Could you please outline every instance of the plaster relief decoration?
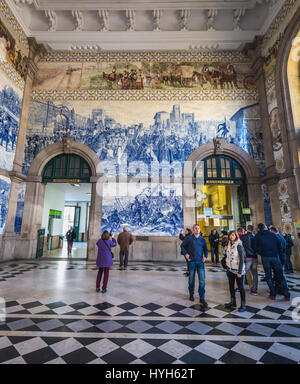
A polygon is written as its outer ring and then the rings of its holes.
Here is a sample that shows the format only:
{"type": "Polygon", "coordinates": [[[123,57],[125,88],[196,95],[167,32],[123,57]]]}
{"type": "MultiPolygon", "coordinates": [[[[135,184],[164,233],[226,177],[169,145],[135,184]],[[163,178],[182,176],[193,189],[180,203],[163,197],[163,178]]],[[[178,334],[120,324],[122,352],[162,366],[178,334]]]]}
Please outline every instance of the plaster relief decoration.
{"type": "MultiPolygon", "coordinates": [[[[239,101],[231,102],[214,101],[196,102],[182,102],[178,103],[157,101],[140,102],[136,101],[51,101],[32,100],[29,117],[25,155],[23,171],[26,173],[34,157],[44,148],[69,136],[91,148],[98,156],[103,166],[105,177],[114,178],[118,176],[137,179],[142,178],[181,178],[184,163],[191,153],[200,146],[213,141],[216,136],[242,148],[252,156],[260,169],[261,175],[265,175],[264,156],[259,108],[259,104],[239,101]]],[[[173,211],[180,217],[176,192],[165,201],[166,209],[161,208],[160,225],[153,224],[154,213],[141,213],[142,217],[150,218],[145,224],[149,234],[173,234],[182,223],[171,215],[170,207],[173,203],[173,211]]],[[[147,206],[154,210],[158,200],[153,200],[146,185],[136,196],[143,201],[148,201],[147,206]]],[[[124,223],[128,214],[128,207],[134,200],[122,196],[122,211],[125,216],[116,218],[116,223],[124,223]]],[[[111,217],[115,208],[115,196],[110,195],[110,201],[106,203],[105,217],[111,217]]]]}
{"type": "Polygon", "coordinates": [[[177,236],[183,225],[182,192],[182,184],[174,184],[170,185],[154,183],[134,183],[114,185],[110,184],[108,185],[104,184],[104,194],[102,212],[102,216],[101,231],[107,230],[113,233],[117,233],[121,232],[124,225],[128,226],[130,231],[135,235],[142,235],[177,236]]]}
{"type": "Polygon", "coordinates": [[[3,234],[5,229],[5,223],[7,214],[7,210],[9,198],[10,188],[10,179],[6,177],[2,176],[0,176],[0,234],[3,234]]]}
{"type": "Polygon", "coordinates": [[[16,143],[19,126],[19,120],[22,106],[21,91],[5,76],[0,69],[0,168],[10,171],[13,167],[13,163],[16,147],[16,143]]]}
{"type": "Polygon", "coordinates": [[[127,62],[116,61],[112,62],[98,61],[100,62],[63,62],[59,63],[45,62],[40,63],[38,72],[33,86],[34,90],[76,90],[80,89],[93,90],[137,90],[148,89],[171,90],[185,89],[196,90],[216,90],[255,89],[253,73],[251,74],[248,64],[213,63],[185,62],[149,62],[145,61],[127,62]]]}
{"type": "Polygon", "coordinates": [[[24,205],[25,196],[26,188],[26,183],[24,182],[23,181],[20,185],[18,195],[17,205],[15,221],[15,226],[14,230],[16,234],[17,234],[21,233],[21,228],[23,215],[24,205]]]}

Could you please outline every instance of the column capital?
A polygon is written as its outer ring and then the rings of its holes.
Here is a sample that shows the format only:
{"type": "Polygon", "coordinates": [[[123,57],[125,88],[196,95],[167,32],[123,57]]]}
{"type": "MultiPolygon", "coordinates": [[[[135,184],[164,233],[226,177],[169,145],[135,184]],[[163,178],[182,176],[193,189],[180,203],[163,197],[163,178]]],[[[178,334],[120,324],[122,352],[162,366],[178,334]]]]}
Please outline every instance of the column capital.
{"type": "Polygon", "coordinates": [[[27,61],[27,75],[33,80],[34,76],[38,69],[37,65],[40,60],[46,53],[47,52],[43,44],[39,44],[37,43],[35,38],[31,37],[28,38],[29,49],[29,53],[27,61]]]}
{"type": "Polygon", "coordinates": [[[9,172],[9,176],[11,180],[11,182],[17,183],[19,184],[25,181],[26,181],[26,175],[23,174],[17,171],[13,171],[15,170],[9,172]]]}
{"type": "Polygon", "coordinates": [[[277,185],[280,179],[280,175],[278,173],[277,175],[273,174],[274,175],[266,176],[265,177],[261,179],[261,183],[264,184],[266,184],[268,186],[277,185]]]}
{"type": "Polygon", "coordinates": [[[258,79],[262,74],[263,76],[264,58],[262,53],[263,43],[263,36],[256,36],[252,42],[250,43],[246,43],[243,49],[243,53],[250,59],[251,63],[251,67],[256,74],[256,78],[258,79]]]}

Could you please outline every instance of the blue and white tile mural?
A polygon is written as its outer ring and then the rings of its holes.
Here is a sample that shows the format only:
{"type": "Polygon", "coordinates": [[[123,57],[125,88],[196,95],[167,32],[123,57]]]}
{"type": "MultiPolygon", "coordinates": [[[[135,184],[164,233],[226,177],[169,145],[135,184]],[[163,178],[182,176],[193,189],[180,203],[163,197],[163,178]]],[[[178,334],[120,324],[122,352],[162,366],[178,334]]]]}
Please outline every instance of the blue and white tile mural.
{"type": "MultiPolygon", "coordinates": [[[[216,137],[223,137],[226,142],[235,144],[242,148],[252,156],[260,169],[261,175],[265,174],[264,155],[259,108],[259,104],[243,101],[191,101],[187,102],[151,101],[66,101],[62,102],[33,100],[30,111],[23,171],[26,174],[32,161],[41,150],[54,142],[61,141],[63,137],[71,137],[88,146],[96,152],[104,167],[105,176],[149,177],[167,177],[172,163],[171,176],[181,177],[183,164],[192,152],[202,145],[210,142],[216,137]]],[[[104,194],[102,227],[117,232],[125,222],[130,226],[133,233],[138,234],[175,235],[182,226],[182,192],[177,189],[164,198],[159,195],[155,197],[150,192],[146,184],[143,190],[133,192],[130,196],[116,197],[113,193],[104,194]]]]}
{"type": "Polygon", "coordinates": [[[61,104],[50,101],[46,102],[33,100],[30,115],[24,166],[23,171],[27,173],[29,165],[35,157],[42,149],[55,142],[59,141],[64,137],[69,136],[93,149],[98,155],[100,160],[107,166],[106,175],[111,176],[121,175],[134,176],[148,176],[151,171],[151,165],[164,162],[171,163],[178,162],[182,165],[189,155],[200,146],[212,141],[215,136],[222,137],[228,142],[238,145],[246,151],[255,159],[263,175],[264,171],[264,156],[259,109],[259,104],[244,105],[239,102],[183,102],[179,104],[168,102],[86,102],[65,102],[61,104]]]}
{"type": "Polygon", "coordinates": [[[23,214],[24,207],[24,203],[26,187],[26,183],[24,182],[23,181],[20,185],[18,195],[17,205],[15,221],[15,229],[14,229],[17,234],[21,233],[21,229],[23,214]]]}
{"type": "Polygon", "coordinates": [[[10,191],[10,179],[3,176],[0,176],[0,234],[4,234],[5,223],[7,215],[8,204],[10,191]]]}
{"type": "Polygon", "coordinates": [[[21,112],[22,100],[20,96],[20,92],[12,85],[11,81],[6,78],[5,75],[0,72],[0,168],[7,170],[12,170],[19,125],[19,120],[21,112]]]}
{"type": "Polygon", "coordinates": [[[171,235],[176,236],[182,228],[183,224],[182,193],[182,184],[174,184],[170,185],[154,183],[130,183],[126,184],[122,183],[118,185],[110,183],[104,186],[101,230],[107,230],[113,233],[121,233],[123,225],[127,225],[130,231],[137,235],[155,235],[166,236],[171,235]]]}

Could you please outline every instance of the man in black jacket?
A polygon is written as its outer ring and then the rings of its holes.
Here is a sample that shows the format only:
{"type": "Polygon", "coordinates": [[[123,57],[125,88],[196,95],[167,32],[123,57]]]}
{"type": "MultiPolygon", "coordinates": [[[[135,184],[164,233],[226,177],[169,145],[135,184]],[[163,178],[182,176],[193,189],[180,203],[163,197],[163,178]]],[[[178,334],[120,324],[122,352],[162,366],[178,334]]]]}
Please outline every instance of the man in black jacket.
{"type": "Polygon", "coordinates": [[[285,272],[288,274],[293,274],[293,267],[292,263],[290,259],[291,259],[292,252],[292,248],[294,245],[291,235],[284,232],[285,231],[279,231],[280,235],[285,239],[286,243],[286,257],[285,272]]]}
{"type": "Polygon", "coordinates": [[[243,244],[246,254],[246,267],[247,279],[250,289],[251,294],[256,296],[258,288],[258,272],[257,268],[258,264],[257,255],[254,250],[254,246],[253,242],[255,237],[253,233],[254,229],[253,225],[248,225],[247,228],[246,234],[242,235],[240,238],[243,244]]]}
{"type": "Polygon", "coordinates": [[[220,238],[219,234],[216,229],[214,229],[211,232],[210,236],[209,234],[209,241],[211,248],[211,260],[213,265],[215,264],[214,261],[214,253],[216,257],[216,264],[220,264],[219,259],[219,248],[218,250],[220,238]]]}

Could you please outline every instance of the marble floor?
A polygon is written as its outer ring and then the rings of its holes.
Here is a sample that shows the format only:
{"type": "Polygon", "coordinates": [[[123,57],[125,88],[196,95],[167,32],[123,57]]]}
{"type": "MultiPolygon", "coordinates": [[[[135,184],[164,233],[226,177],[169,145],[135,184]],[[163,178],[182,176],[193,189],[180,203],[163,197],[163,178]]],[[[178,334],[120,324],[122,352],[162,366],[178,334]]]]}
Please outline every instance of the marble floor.
{"type": "Polygon", "coordinates": [[[86,259],[87,257],[87,243],[85,242],[75,242],[73,243],[72,252],[71,256],[68,256],[67,247],[67,241],[64,240],[62,248],[57,249],[49,251],[45,251],[43,255],[44,260],[45,259],[51,258],[58,259],[86,259]]]}
{"type": "Polygon", "coordinates": [[[226,276],[221,267],[208,264],[206,268],[206,297],[209,307],[205,312],[200,308],[197,294],[194,303],[188,300],[187,279],[184,275],[185,264],[131,263],[127,271],[120,271],[116,265],[112,268],[107,292],[103,294],[95,291],[96,268],[94,262],[76,261],[33,260],[25,262],[11,262],[0,264],[0,295],[5,301],[5,311],[0,311],[0,363],[34,364],[39,363],[68,364],[77,363],[122,364],[297,364],[300,360],[300,321],[291,317],[296,305],[294,298],[300,297],[300,273],[287,277],[293,299],[289,303],[279,296],[276,301],[269,301],[266,283],[260,282],[258,297],[247,294],[247,311],[243,313],[225,309],[223,304],[228,301],[228,290],[226,276]]]}

